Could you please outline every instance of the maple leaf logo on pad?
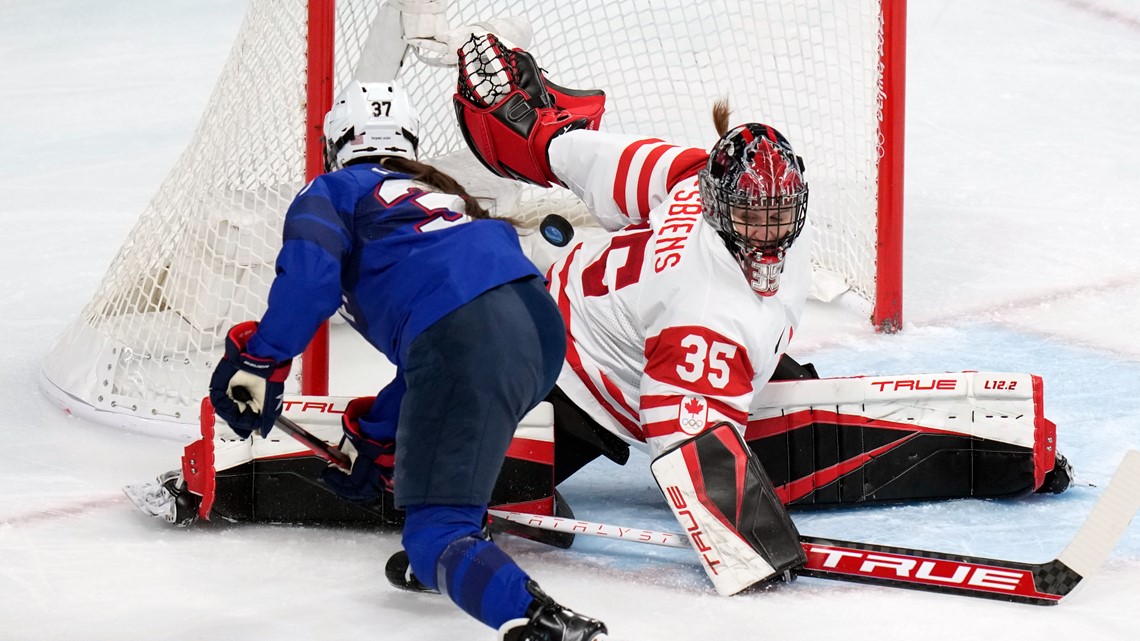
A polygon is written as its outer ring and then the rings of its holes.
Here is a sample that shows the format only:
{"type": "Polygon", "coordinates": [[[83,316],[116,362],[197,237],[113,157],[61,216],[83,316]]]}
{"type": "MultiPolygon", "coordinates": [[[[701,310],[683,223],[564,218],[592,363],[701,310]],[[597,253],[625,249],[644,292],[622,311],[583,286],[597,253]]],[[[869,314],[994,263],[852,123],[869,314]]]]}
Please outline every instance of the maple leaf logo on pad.
{"type": "Polygon", "coordinates": [[[707,422],[707,412],[708,406],[707,402],[703,397],[693,396],[685,396],[682,400],[679,410],[679,414],[678,419],[681,430],[687,434],[694,435],[701,433],[707,422]]]}

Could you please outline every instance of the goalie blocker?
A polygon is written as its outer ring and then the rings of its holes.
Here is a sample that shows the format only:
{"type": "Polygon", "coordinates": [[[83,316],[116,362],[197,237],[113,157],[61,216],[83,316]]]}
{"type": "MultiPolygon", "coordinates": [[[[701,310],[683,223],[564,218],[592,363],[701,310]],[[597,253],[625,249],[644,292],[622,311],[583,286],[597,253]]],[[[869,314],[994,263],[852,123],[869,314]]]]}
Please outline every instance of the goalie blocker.
{"type": "Polygon", "coordinates": [[[667,451],[652,462],[651,471],[719,595],[731,595],[763,581],[777,577],[805,564],[807,559],[796,529],[766,474],[735,428],[729,422],[719,424],[667,451]]]}

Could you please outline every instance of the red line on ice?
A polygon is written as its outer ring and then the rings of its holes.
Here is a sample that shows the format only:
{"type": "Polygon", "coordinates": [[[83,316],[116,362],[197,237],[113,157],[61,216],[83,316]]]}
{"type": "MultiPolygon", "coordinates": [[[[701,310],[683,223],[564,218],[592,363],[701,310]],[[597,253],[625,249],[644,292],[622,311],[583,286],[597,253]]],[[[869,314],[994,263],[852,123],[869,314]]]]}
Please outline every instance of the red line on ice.
{"type": "Polygon", "coordinates": [[[45,508],[7,515],[0,516],[0,525],[26,525],[61,518],[82,516],[95,511],[120,504],[127,500],[125,496],[108,495],[100,498],[88,499],[45,508]]]}

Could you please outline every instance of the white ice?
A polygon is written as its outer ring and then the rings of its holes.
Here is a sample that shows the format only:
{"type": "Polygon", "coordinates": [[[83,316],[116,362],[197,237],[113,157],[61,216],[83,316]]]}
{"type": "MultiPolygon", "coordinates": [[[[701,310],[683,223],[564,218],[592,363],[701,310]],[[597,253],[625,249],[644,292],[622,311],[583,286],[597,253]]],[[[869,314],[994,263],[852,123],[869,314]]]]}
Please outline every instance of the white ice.
{"type": "MultiPolygon", "coordinates": [[[[397,536],[364,531],[286,527],[220,527],[174,530],[133,510],[118,488],[176,466],[182,444],[119,431],[69,417],[37,388],[40,366],[53,340],[86,303],[135,219],[187,142],[239,25],[245,5],[238,0],[3,0],[0,11],[0,395],[0,640],[96,640],[491,639],[492,633],[439,597],[400,593],[387,586],[381,566],[398,545],[397,536]]],[[[972,369],[1034,372],[1046,380],[1046,409],[1083,484],[1062,495],[1007,501],[969,501],[797,514],[802,532],[1031,562],[1053,559],[1073,535],[1126,450],[1140,447],[1140,3],[1136,0],[915,0],[909,7],[906,199],[906,327],[901,335],[880,336],[845,311],[812,306],[793,355],[814,362],[826,376],[972,369]]],[[[837,639],[956,641],[981,638],[1130,640],[1140,638],[1140,523],[1133,523],[1099,574],[1058,606],[1048,608],[805,579],[767,593],[718,598],[689,552],[583,539],[567,552],[505,538],[501,544],[559,600],[606,621],[617,639],[837,639]]],[[[666,529],[673,526],[641,457],[624,468],[597,464],[565,490],[570,503],[582,518],[666,529]]]]}

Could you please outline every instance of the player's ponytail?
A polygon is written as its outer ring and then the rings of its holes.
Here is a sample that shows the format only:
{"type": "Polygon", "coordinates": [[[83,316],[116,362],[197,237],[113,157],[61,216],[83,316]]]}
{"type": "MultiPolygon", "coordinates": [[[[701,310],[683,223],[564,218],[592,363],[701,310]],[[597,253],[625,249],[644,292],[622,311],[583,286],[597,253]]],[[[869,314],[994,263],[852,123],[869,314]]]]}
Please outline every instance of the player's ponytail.
{"type": "Polygon", "coordinates": [[[729,117],[731,112],[727,98],[722,98],[717,100],[713,103],[712,112],[713,121],[717,131],[718,137],[723,137],[728,130],[729,117]]]}
{"type": "MultiPolygon", "coordinates": [[[[470,195],[460,183],[449,175],[428,164],[407,158],[395,156],[386,156],[380,162],[381,166],[391,170],[411,175],[412,180],[428,185],[442,193],[453,194],[459,196],[465,204],[467,215],[474,219],[485,219],[492,218],[491,214],[480,204],[476,198],[470,195]]],[[[510,219],[500,218],[510,223],[510,219]]]]}

